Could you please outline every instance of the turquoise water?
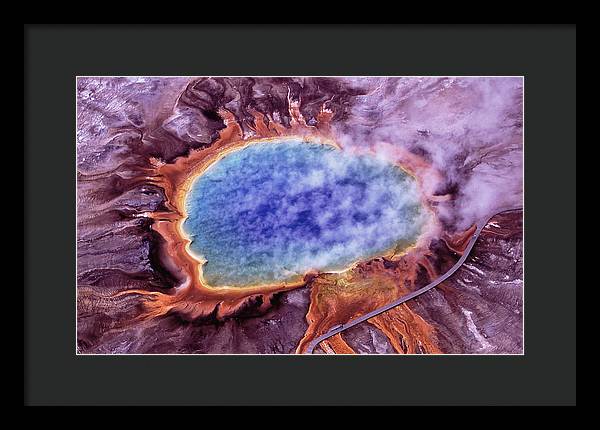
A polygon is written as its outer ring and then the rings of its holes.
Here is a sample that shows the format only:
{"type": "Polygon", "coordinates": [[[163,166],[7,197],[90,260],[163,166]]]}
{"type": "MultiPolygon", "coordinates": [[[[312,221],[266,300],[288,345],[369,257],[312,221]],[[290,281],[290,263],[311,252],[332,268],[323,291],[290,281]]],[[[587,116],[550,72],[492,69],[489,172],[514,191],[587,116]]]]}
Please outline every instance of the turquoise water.
{"type": "Polygon", "coordinates": [[[413,178],[388,162],[373,157],[352,155],[327,145],[299,141],[282,140],[255,144],[231,153],[210,167],[193,184],[186,200],[187,218],[182,227],[192,240],[190,247],[193,253],[207,260],[203,268],[205,280],[212,286],[232,286],[237,287],[294,280],[312,269],[319,271],[342,270],[356,261],[382,253],[401,243],[410,243],[418,236],[423,219],[417,188],[413,178]]]}

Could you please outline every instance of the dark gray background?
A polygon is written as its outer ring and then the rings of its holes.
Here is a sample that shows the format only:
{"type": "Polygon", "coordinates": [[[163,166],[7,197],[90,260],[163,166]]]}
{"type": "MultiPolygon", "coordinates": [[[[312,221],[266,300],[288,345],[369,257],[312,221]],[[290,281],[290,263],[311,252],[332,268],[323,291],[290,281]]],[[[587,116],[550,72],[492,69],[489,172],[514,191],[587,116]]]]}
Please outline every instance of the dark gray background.
{"type": "Polygon", "coordinates": [[[133,26],[71,27],[25,26],[25,36],[25,387],[25,404],[168,404],[172,405],[247,404],[375,404],[380,405],[451,404],[575,404],[576,355],[575,298],[575,171],[576,29],[571,26],[518,27],[410,26],[254,26],[232,27],[204,26],[133,26]],[[336,356],[75,356],[75,75],[525,75],[525,356],[336,356]]]}

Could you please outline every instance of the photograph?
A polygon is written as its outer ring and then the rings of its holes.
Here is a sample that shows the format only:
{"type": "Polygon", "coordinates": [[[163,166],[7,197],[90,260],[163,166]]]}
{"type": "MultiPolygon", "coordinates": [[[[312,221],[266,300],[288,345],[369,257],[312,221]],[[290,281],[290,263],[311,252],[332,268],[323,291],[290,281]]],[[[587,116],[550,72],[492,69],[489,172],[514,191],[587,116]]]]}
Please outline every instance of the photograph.
{"type": "Polygon", "coordinates": [[[74,355],[524,355],[527,348],[524,335],[524,220],[525,76],[86,76],[73,76],[75,191],[76,213],[76,255],[74,355]]]}

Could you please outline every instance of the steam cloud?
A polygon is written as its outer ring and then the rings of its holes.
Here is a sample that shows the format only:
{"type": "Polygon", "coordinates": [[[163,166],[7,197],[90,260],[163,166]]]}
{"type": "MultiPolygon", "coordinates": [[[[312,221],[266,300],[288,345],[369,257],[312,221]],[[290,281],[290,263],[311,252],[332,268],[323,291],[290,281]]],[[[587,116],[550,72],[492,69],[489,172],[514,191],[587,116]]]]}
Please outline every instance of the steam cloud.
{"type": "Polygon", "coordinates": [[[446,179],[440,190],[429,190],[440,193],[454,189],[456,194],[451,205],[438,207],[440,215],[457,229],[462,229],[504,206],[522,206],[523,158],[523,117],[522,113],[523,81],[521,77],[501,77],[479,78],[458,77],[449,78],[350,78],[351,84],[366,88],[366,94],[358,96],[347,121],[335,124],[336,133],[346,148],[368,147],[385,157],[393,157],[393,148],[399,146],[416,153],[423,154],[446,179]]]}

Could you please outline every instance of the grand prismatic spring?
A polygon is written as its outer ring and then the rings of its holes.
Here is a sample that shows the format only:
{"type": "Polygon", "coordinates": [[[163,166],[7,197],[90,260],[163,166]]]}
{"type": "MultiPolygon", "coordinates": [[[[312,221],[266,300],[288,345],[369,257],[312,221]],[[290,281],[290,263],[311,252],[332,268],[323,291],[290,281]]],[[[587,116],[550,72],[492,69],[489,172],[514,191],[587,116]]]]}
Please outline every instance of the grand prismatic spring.
{"type": "Polygon", "coordinates": [[[186,199],[187,218],[182,228],[192,240],[190,250],[206,261],[203,266],[204,279],[211,286],[235,286],[271,284],[302,279],[308,271],[339,271],[360,260],[382,254],[400,252],[408,244],[414,243],[423,223],[418,191],[413,178],[393,164],[368,156],[350,156],[330,145],[297,140],[275,140],[264,143],[256,143],[232,153],[213,165],[197,179],[186,199]]]}
{"type": "Polygon", "coordinates": [[[84,354],[168,353],[173,354],[291,354],[312,352],[311,341],[318,342],[314,354],[361,354],[522,353],[523,274],[522,269],[522,78],[231,77],[84,77],[77,81],[77,174],[78,181],[77,352],[84,354]],[[445,274],[463,255],[481,220],[507,206],[515,210],[494,216],[481,231],[468,257],[456,272],[433,289],[322,341],[317,337],[410,294],[445,274]]]}

